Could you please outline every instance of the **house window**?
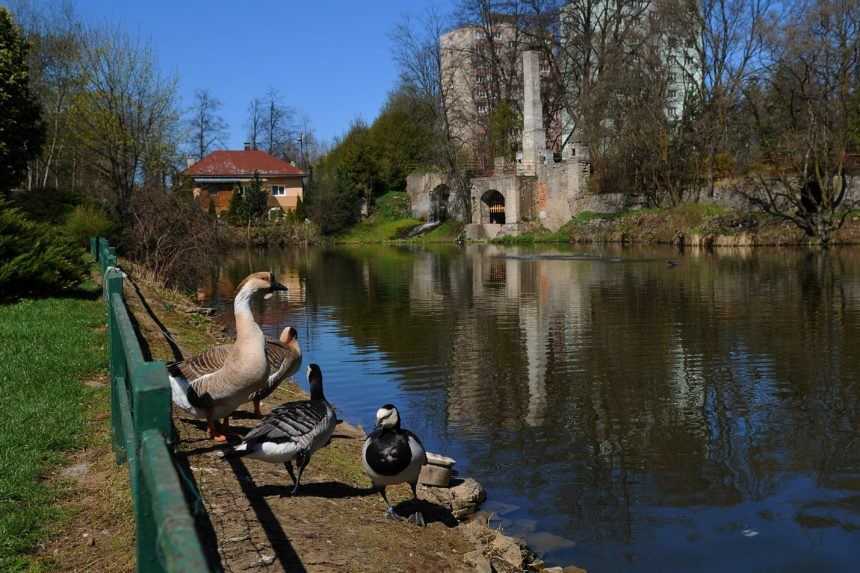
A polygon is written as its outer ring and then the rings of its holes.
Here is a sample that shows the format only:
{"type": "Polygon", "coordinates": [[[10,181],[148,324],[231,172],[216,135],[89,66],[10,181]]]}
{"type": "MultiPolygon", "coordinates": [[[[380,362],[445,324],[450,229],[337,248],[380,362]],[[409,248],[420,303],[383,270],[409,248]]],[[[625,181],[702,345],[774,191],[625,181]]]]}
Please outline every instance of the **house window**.
{"type": "Polygon", "coordinates": [[[284,186],[273,185],[272,188],[272,196],[284,196],[285,194],[285,190],[284,186]]]}

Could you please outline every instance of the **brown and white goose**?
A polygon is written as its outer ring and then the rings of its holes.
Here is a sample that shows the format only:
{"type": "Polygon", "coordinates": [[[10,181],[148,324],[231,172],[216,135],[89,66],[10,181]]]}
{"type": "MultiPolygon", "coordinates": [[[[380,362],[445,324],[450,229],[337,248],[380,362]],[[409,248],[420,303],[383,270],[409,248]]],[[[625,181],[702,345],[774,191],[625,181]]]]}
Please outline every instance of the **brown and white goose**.
{"type": "Polygon", "coordinates": [[[210,437],[219,442],[226,442],[226,437],[217,427],[217,420],[228,416],[240,405],[248,400],[250,395],[263,387],[269,378],[269,365],[266,355],[266,340],[251,311],[250,302],[254,295],[262,292],[268,299],[274,291],[286,290],[270,272],[259,272],[248,276],[239,285],[234,301],[236,340],[223,351],[216,351],[217,347],[209,349],[187,360],[167,365],[172,391],[173,402],[180,409],[196,417],[206,419],[210,437]],[[223,357],[219,363],[214,356],[223,353],[223,357]],[[211,368],[216,362],[221,364],[215,369],[211,368]]]}
{"type": "Polygon", "coordinates": [[[282,330],[278,340],[266,339],[266,355],[269,365],[270,373],[264,387],[250,395],[249,400],[254,402],[254,411],[257,416],[261,415],[260,405],[261,401],[269,396],[286,379],[297,374],[302,362],[302,352],[298,340],[298,332],[294,327],[288,326],[282,330]]]}

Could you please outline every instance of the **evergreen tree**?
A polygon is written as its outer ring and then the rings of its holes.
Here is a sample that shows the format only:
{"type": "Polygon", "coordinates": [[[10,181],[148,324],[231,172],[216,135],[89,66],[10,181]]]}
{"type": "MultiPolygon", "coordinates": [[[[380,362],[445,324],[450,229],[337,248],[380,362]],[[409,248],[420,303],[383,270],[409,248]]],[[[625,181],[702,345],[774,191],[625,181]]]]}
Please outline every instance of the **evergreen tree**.
{"type": "Polygon", "coordinates": [[[0,189],[0,193],[6,193],[13,187],[19,183],[25,172],[28,161],[38,156],[44,137],[44,129],[41,119],[41,109],[35,96],[31,91],[29,83],[29,69],[27,63],[29,48],[7,9],[0,5],[0,110],[0,189]]]}

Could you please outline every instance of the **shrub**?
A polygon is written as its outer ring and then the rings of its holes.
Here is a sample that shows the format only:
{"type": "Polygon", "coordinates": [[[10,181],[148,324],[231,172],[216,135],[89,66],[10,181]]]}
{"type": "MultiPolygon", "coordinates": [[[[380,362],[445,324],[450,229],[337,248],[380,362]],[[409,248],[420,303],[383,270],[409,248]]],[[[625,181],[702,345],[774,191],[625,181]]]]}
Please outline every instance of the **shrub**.
{"type": "Polygon", "coordinates": [[[65,223],[65,230],[70,237],[82,245],[86,245],[90,237],[97,236],[107,236],[112,229],[113,225],[111,221],[103,211],[97,207],[86,205],[79,205],[68,216],[65,223]]]}
{"type": "Polygon", "coordinates": [[[79,285],[84,278],[88,267],[85,251],[70,238],[53,227],[29,220],[18,210],[0,201],[0,297],[5,298],[34,294],[48,294],[79,285]]]}
{"type": "Polygon", "coordinates": [[[216,226],[206,213],[192,200],[156,189],[142,189],[134,193],[132,207],[132,225],[126,230],[124,238],[125,252],[129,258],[146,266],[154,274],[154,278],[170,286],[183,288],[193,286],[202,273],[211,268],[212,257],[219,247],[219,239],[216,226]]]}

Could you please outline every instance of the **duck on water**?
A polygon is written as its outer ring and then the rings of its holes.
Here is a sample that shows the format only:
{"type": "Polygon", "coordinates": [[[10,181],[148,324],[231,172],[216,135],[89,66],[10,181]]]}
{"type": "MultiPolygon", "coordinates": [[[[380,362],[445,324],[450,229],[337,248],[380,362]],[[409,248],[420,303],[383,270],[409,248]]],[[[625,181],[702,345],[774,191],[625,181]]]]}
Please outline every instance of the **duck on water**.
{"type": "Polygon", "coordinates": [[[213,347],[187,360],[167,365],[171,385],[173,402],[178,408],[195,417],[206,419],[209,436],[217,442],[226,442],[227,439],[217,421],[228,416],[257,391],[263,389],[269,380],[270,368],[266,354],[266,339],[251,311],[250,302],[255,295],[262,294],[268,299],[277,291],[287,291],[286,287],[279,283],[271,272],[259,272],[248,276],[239,285],[234,302],[236,330],[236,340],[223,348],[213,347]]]}

